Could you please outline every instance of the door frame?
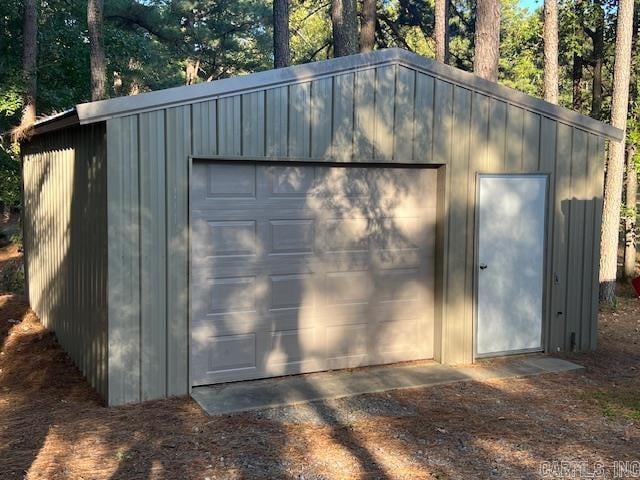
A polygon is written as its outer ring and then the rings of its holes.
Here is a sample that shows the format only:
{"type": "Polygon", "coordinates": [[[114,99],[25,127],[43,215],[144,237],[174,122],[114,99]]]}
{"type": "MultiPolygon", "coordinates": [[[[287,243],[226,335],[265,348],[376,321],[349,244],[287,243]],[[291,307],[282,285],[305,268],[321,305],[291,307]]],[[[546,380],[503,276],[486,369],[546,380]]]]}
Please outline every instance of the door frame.
{"type": "Polygon", "coordinates": [[[188,392],[190,396],[194,387],[191,356],[192,352],[192,296],[191,289],[193,284],[192,271],[192,250],[191,246],[192,234],[192,192],[191,188],[194,162],[254,163],[258,165],[278,164],[283,165],[317,165],[347,167],[357,167],[432,169],[436,171],[436,208],[435,229],[433,303],[434,308],[432,348],[434,361],[442,363],[443,326],[445,313],[446,277],[447,279],[446,263],[447,250],[445,246],[448,240],[448,220],[449,198],[448,191],[449,169],[447,165],[438,163],[418,162],[414,163],[332,161],[320,158],[305,158],[263,157],[204,154],[200,155],[190,154],[186,156],[187,168],[187,258],[187,368],[188,392]]]}
{"type": "Polygon", "coordinates": [[[472,315],[473,319],[472,333],[473,351],[473,363],[481,359],[541,352],[545,352],[547,348],[545,339],[548,331],[549,316],[548,299],[550,295],[550,284],[548,280],[548,275],[551,258],[548,233],[550,226],[549,220],[550,216],[549,208],[550,204],[550,173],[543,171],[539,172],[505,173],[494,173],[476,172],[475,183],[474,228],[473,281],[472,315]],[[540,177],[545,178],[545,191],[543,246],[543,277],[541,311],[541,330],[540,347],[483,354],[478,354],[477,349],[478,319],[478,297],[479,271],[479,235],[480,223],[479,219],[480,199],[480,178],[503,178],[505,177],[540,177]]]}

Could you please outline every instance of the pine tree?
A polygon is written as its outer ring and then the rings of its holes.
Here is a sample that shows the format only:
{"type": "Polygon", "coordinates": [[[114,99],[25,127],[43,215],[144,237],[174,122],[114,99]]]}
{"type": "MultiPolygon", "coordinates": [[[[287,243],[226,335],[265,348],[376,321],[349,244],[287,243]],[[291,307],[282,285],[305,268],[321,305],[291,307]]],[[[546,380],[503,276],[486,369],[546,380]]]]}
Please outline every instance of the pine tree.
{"type": "Polygon", "coordinates": [[[288,66],[290,62],[290,51],[289,38],[290,34],[289,25],[289,0],[273,0],[273,39],[274,61],[274,68],[280,68],[288,66]]]}
{"type": "Polygon", "coordinates": [[[499,0],[477,0],[475,37],[474,70],[475,74],[490,81],[497,82],[498,76],[498,68],[500,36],[501,5],[499,0]]]}
{"type": "MultiPolygon", "coordinates": [[[[609,303],[614,301],[617,270],[618,245],[623,182],[625,162],[625,141],[610,143],[607,165],[607,172],[605,184],[601,247],[600,270],[600,300],[609,303]]],[[[634,0],[620,0],[618,7],[613,90],[611,113],[611,125],[626,131],[629,95],[634,0]]]]}
{"type": "Polygon", "coordinates": [[[448,45],[449,41],[448,28],[448,20],[449,0],[435,0],[435,18],[434,33],[436,49],[436,60],[445,64],[449,62],[449,50],[448,45]]]}
{"type": "Polygon", "coordinates": [[[104,99],[106,95],[106,65],[103,38],[103,0],[88,0],[87,9],[87,20],[89,37],[90,51],[91,79],[91,100],[94,101],[104,99]]]}
{"type": "Polygon", "coordinates": [[[37,40],[38,30],[37,19],[38,15],[37,0],[24,0],[23,55],[23,78],[24,84],[23,107],[23,111],[21,123],[21,127],[28,127],[34,123],[36,119],[37,70],[37,40]]]}
{"type": "Polygon", "coordinates": [[[557,104],[559,95],[559,71],[558,48],[559,39],[558,34],[558,9],[557,0],[544,0],[544,22],[543,26],[544,48],[544,70],[543,93],[545,100],[552,103],[557,104]]]}
{"type": "Polygon", "coordinates": [[[375,36],[377,17],[376,0],[362,0],[361,24],[360,27],[360,51],[363,52],[372,51],[375,43],[375,36]]]}
{"type": "Polygon", "coordinates": [[[358,53],[357,16],[355,0],[333,0],[332,3],[331,15],[333,28],[333,42],[334,56],[337,57],[358,53]]]}

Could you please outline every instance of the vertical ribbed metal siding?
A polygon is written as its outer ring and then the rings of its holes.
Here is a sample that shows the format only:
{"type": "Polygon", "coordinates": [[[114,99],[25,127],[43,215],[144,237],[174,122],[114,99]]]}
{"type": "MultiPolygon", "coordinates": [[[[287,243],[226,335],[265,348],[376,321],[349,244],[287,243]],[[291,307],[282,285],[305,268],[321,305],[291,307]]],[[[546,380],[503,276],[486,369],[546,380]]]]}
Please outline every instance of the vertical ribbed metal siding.
{"type": "Polygon", "coordinates": [[[108,155],[107,170],[108,214],[108,287],[109,297],[108,308],[109,342],[109,403],[114,404],[140,401],[140,318],[141,314],[140,297],[140,236],[138,122],[137,117],[127,117],[115,123],[107,122],[107,149],[108,155]]]}
{"type": "Polygon", "coordinates": [[[112,361],[114,381],[123,390],[110,396],[113,404],[188,392],[188,158],[190,154],[215,158],[414,163],[445,165],[443,208],[444,270],[444,285],[440,288],[443,313],[436,348],[440,360],[449,363],[471,362],[473,353],[475,192],[477,172],[508,173],[541,172],[550,174],[550,191],[545,319],[546,350],[569,350],[572,331],[576,333],[576,349],[591,349],[595,344],[599,224],[602,202],[604,139],[492,97],[399,65],[374,68],[143,114],[108,120],[107,131],[111,166],[109,180],[110,206],[110,233],[110,284],[120,306],[114,307],[110,325],[131,343],[131,351],[117,355],[138,365],[125,371],[112,361]],[[156,292],[166,292],[166,306],[154,304],[156,292]],[[131,232],[131,239],[115,233],[131,232]]]}
{"type": "Polygon", "coordinates": [[[166,275],[166,218],[164,206],[167,196],[165,168],[157,168],[165,164],[165,151],[162,139],[165,129],[165,115],[163,110],[140,115],[139,162],[140,239],[140,292],[141,316],[140,345],[155,345],[153,349],[141,348],[140,382],[142,400],[166,396],[166,376],[164,370],[166,363],[167,326],[166,321],[166,283],[164,279],[166,275]]]}
{"type": "MultiPolygon", "coordinates": [[[[208,102],[195,108],[179,107],[115,119],[107,121],[107,142],[109,154],[108,186],[109,202],[109,285],[110,299],[109,314],[110,344],[109,371],[110,375],[109,404],[120,404],[184,394],[188,391],[188,160],[192,147],[199,152],[218,144],[216,132],[210,129],[217,125],[216,102],[208,102]],[[191,136],[191,114],[196,114],[207,120],[191,136]]],[[[225,104],[225,112],[239,120],[240,101],[225,104]]],[[[233,145],[237,140],[232,137],[240,128],[227,126],[231,130],[221,142],[233,145]]]]}
{"type": "Polygon", "coordinates": [[[23,147],[25,257],[30,304],[45,326],[55,332],[59,342],[93,387],[104,397],[107,393],[107,298],[106,179],[105,127],[102,123],[84,127],[77,127],[38,136],[23,147]]]}
{"type": "MultiPolygon", "coordinates": [[[[187,394],[189,388],[188,367],[188,337],[189,301],[188,278],[189,272],[188,259],[189,245],[188,228],[189,210],[188,206],[189,190],[189,164],[187,160],[192,148],[190,106],[170,108],[166,112],[166,174],[167,196],[166,205],[167,227],[167,287],[167,355],[166,372],[167,396],[187,394]]],[[[143,348],[155,348],[155,345],[143,345],[143,348]]]]}

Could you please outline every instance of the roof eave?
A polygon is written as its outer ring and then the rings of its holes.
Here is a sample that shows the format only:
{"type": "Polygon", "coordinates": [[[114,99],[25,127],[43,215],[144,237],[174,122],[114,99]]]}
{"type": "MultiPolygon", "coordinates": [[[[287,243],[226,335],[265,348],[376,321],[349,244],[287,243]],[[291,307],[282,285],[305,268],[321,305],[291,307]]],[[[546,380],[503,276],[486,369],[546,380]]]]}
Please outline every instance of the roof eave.
{"type": "Polygon", "coordinates": [[[296,82],[309,81],[318,78],[354,71],[360,69],[398,62],[400,49],[394,48],[335,58],[321,61],[265,71],[186,86],[175,87],[141,94],[131,97],[121,97],[76,105],[81,124],[89,123],[140,112],[183,105],[256,90],[275,87],[296,82]]]}
{"type": "Polygon", "coordinates": [[[570,124],[595,134],[617,141],[624,140],[624,131],[576,112],[481,78],[473,74],[426,58],[399,48],[393,48],[266,71],[189,86],[182,86],[126,97],[119,97],[95,102],[79,104],[69,112],[70,116],[46,120],[36,125],[36,134],[78,124],[88,124],[127,115],[165,108],[175,107],[192,103],[305,81],[382,65],[400,64],[435,77],[535,112],[558,121],[570,124]]]}
{"type": "Polygon", "coordinates": [[[52,116],[41,119],[34,124],[31,134],[34,135],[38,135],[58,130],[72,126],[79,125],[80,123],[76,108],[75,107],[68,110],[52,116]]]}
{"type": "Polygon", "coordinates": [[[622,141],[625,133],[620,129],[577,112],[529,95],[505,86],[490,81],[473,74],[412,53],[401,49],[397,49],[400,63],[423,70],[434,76],[441,78],[465,88],[469,88],[507,102],[527,109],[556,120],[578,126],[597,134],[605,136],[614,141],[622,141]]]}

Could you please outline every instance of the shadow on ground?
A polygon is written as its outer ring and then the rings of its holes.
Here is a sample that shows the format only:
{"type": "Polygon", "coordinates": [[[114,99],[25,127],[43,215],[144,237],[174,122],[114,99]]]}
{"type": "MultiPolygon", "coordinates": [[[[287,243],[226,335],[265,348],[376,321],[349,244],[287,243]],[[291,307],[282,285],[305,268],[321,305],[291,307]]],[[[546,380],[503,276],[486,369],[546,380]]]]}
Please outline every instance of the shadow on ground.
{"type": "Polygon", "coordinates": [[[627,295],[620,299],[619,308],[601,313],[600,349],[591,355],[574,355],[569,358],[587,366],[586,374],[545,375],[528,379],[462,384],[369,395],[227,416],[207,417],[191,399],[174,399],[118,408],[106,409],[65,354],[18,296],[0,296],[0,471],[8,478],[248,478],[537,478],[541,461],[580,460],[610,464],[615,460],[636,460],[640,434],[631,409],[606,410],[602,397],[616,399],[610,392],[621,391],[640,399],[638,327],[639,302],[627,295]]]}

